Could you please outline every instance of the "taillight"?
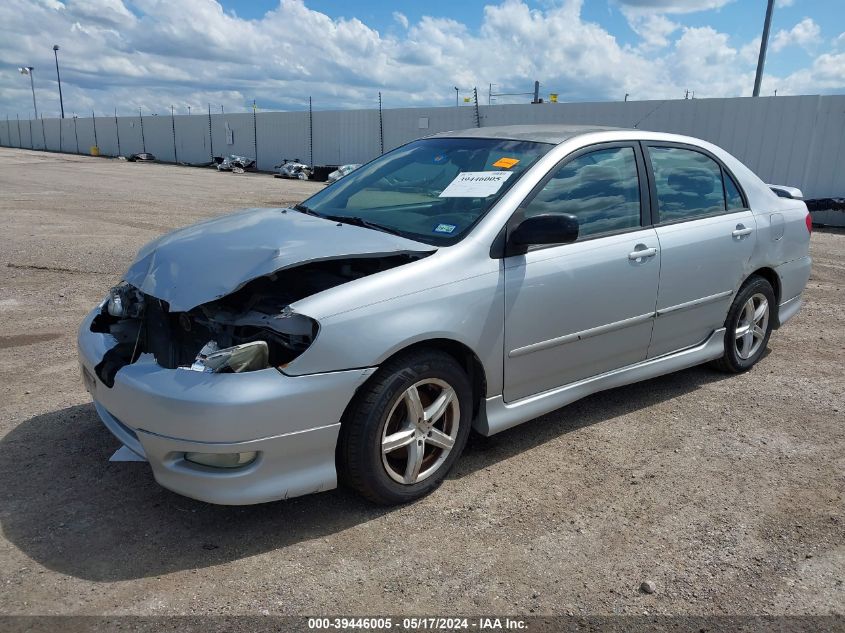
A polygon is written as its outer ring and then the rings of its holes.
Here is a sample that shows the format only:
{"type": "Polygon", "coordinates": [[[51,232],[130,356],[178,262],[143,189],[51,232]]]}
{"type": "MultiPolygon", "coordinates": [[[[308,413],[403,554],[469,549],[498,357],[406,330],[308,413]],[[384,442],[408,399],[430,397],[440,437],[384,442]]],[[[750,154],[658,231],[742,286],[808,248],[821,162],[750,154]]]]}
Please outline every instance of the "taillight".
{"type": "Polygon", "coordinates": [[[806,226],[809,233],[812,233],[812,217],[810,213],[808,212],[806,216],[806,226]]]}

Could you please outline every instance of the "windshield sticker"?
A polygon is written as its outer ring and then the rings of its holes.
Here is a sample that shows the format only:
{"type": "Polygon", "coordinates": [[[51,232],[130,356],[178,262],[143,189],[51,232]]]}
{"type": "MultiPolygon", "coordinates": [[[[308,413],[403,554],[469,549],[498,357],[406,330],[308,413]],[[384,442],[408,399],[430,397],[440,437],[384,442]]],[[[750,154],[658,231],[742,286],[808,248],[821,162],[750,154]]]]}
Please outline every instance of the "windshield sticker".
{"type": "Polygon", "coordinates": [[[440,233],[445,233],[450,234],[454,232],[457,227],[456,225],[440,223],[433,230],[433,232],[440,233]]]}
{"type": "Polygon", "coordinates": [[[439,197],[445,198],[458,197],[478,198],[490,196],[498,192],[507,179],[511,176],[513,172],[499,171],[484,171],[482,172],[462,172],[441,192],[439,197]]]}
{"type": "Polygon", "coordinates": [[[509,169],[513,167],[520,162],[519,159],[512,158],[508,157],[503,157],[498,160],[491,165],[499,168],[509,169]]]}

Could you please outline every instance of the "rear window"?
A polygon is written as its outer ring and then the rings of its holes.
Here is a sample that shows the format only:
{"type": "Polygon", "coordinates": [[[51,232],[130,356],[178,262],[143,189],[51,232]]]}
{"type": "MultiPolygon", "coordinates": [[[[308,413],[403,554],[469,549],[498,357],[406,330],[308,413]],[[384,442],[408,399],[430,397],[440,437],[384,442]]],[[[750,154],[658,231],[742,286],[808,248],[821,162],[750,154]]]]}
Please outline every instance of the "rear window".
{"type": "Polygon", "coordinates": [[[672,222],[700,218],[724,213],[726,209],[725,193],[720,165],[703,153],[687,149],[671,147],[649,147],[648,150],[654,175],[660,222],[672,222]]]}
{"type": "Polygon", "coordinates": [[[727,201],[727,210],[740,210],[746,208],[744,201],[738,187],[731,176],[725,173],[725,189],[727,201]]]}

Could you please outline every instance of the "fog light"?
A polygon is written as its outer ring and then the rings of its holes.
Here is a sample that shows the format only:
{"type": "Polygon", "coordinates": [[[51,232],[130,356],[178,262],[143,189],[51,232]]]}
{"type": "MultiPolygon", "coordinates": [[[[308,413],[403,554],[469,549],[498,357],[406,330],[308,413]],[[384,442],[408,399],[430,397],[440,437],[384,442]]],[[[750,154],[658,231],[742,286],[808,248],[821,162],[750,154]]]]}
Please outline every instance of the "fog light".
{"type": "Polygon", "coordinates": [[[202,465],[220,468],[238,468],[252,463],[257,458],[257,452],[227,453],[210,453],[188,452],[185,455],[185,459],[190,462],[202,465]]]}

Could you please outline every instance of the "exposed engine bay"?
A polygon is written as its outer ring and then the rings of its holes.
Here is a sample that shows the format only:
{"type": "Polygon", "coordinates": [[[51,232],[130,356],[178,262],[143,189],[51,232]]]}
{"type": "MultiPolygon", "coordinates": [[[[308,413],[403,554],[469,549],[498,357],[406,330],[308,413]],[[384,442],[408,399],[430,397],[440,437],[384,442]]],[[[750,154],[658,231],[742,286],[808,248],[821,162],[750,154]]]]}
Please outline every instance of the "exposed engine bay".
{"type": "Polygon", "coordinates": [[[391,256],[347,258],[314,262],[286,269],[254,279],[229,295],[182,312],[171,312],[167,302],[148,295],[125,282],[113,288],[91,325],[91,331],[110,334],[118,341],[95,368],[98,377],[109,387],[113,386],[115,374],[123,366],[133,363],[144,353],[152,354],[159,365],[168,369],[184,368],[211,373],[251,371],[268,367],[282,368],[305,351],[318,335],[319,325],[314,319],[294,312],[289,304],[333,287],[414,261],[425,254],[400,254],[391,256]]]}

